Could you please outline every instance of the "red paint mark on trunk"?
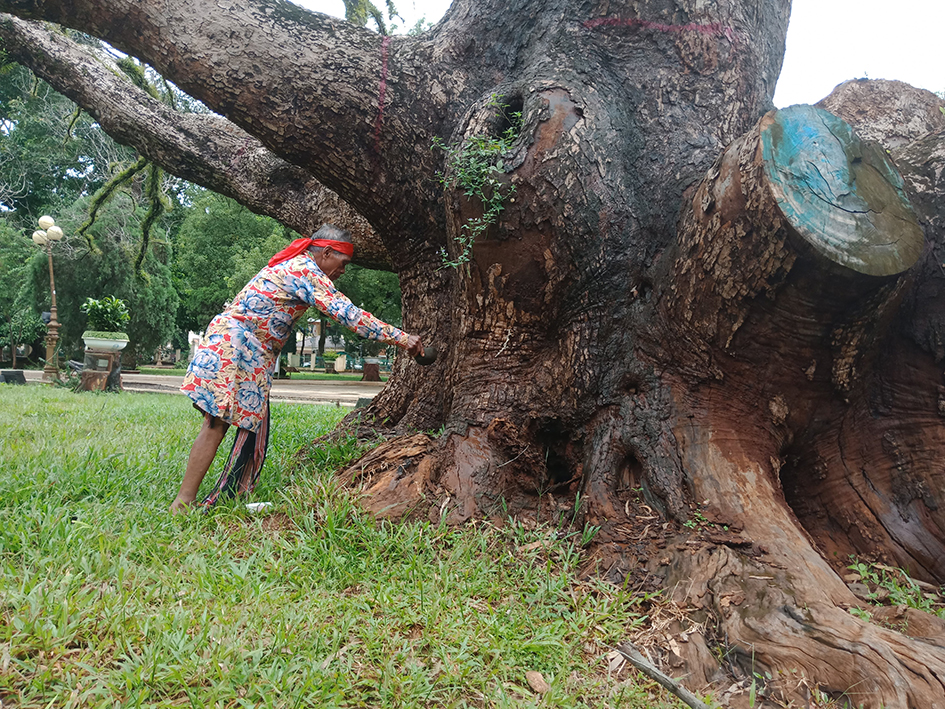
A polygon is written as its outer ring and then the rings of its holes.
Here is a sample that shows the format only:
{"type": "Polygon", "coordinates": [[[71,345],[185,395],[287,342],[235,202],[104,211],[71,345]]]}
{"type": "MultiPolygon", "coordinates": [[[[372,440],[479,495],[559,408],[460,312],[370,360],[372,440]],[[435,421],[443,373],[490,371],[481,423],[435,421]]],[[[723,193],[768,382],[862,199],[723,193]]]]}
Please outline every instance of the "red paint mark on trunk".
{"type": "Polygon", "coordinates": [[[388,59],[388,47],[391,39],[390,36],[385,36],[382,41],[381,48],[381,72],[379,84],[378,103],[379,103],[378,114],[375,126],[375,135],[376,151],[379,158],[381,153],[381,135],[384,117],[384,113],[387,83],[388,59]]]}
{"type": "Polygon", "coordinates": [[[615,27],[638,27],[666,33],[675,33],[694,32],[710,36],[725,36],[730,42],[735,43],[737,34],[733,28],[718,22],[712,23],[690,23],[682,25],[668,24],[632,18],[599,18],[593,20],[589,20],[582,23],[584,27],[591,29],[604,26],[615,27]]]}
{"type": "Polygon", "coordinates": [[[252,144],[253,141],[250,139],[246,139],[244,143],[240,149],[236,153],[233,158],[233,164],[239,164],[243,155],[252,144]]]}

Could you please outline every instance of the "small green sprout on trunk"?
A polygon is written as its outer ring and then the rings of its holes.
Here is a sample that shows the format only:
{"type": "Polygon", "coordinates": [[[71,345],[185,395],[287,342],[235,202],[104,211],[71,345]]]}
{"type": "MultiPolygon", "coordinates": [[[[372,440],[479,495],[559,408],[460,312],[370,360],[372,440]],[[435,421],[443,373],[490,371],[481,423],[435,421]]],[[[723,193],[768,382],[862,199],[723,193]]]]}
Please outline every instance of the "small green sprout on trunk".
{"type": "Polygon", "coordinates": [[[497,137],[484,133],[475,134],[458,146],[449,146],[439,138],[434,138],[433,147],[445,150],[447,158],[447,172],[438,174],[440,182],[448,189],[459,188],[467,198],[477,198],[483,206],[482,216],[469,219],[461,228],[461,233],[457,236],[458,254],[452,258],[446,248],[441,248],[441,255],[444,266],[455,268],[470,262],[473,245],[478,237],[486,232],[490,226],[496,223],[508,200],[515,191],[515,185],[503,184],[499,177],[506,170],[503,157],[510,152],[521,128],[522,111],[509,111],[510,106],[494,94],[489,105],[498,110],[497,118],[502,119],[508,126],[497,137]]]}

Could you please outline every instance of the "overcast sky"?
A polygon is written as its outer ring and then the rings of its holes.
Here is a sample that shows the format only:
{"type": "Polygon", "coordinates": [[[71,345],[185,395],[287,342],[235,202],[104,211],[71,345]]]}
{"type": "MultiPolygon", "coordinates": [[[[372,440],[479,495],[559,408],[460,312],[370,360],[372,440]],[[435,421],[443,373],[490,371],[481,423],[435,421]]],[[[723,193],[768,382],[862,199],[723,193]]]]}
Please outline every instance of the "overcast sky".
{"type": "MultiPolygon", "coordinates": [[[[814,103],[828,94],[838,84],[846,80],[865,77],[902,80],[915,86],[937,92],[945,91],[945,0],[794,0],[783,68],[775,96],[775,104],[781,107],[797,103],[814,103]]],[[[450,4],[450,0],[395,0],[395,5],[405,18],[404,27],[411,28],[422,16],[432,22],[439,20],[450,4]]],[[[295,0],[310,9],[341,17],[345,16],[342,0],[295,0]]],[[[383,7],[383,0],[374,0],[379,7],[383,7]]]]}

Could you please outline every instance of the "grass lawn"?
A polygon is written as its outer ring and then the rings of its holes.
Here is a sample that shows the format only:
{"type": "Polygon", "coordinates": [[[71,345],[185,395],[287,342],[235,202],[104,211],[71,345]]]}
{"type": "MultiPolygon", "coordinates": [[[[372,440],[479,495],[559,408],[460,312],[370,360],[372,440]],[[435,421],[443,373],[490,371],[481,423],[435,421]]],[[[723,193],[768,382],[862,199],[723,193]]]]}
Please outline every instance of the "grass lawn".
{"type": "Polygon", "coordinates": [[[679,707],[636,674],[608,674],[605,654],[640,618],[639,601],[606,584],[576,582],[577,540],[547,528],[529,531],[514,523],[501,528],[482,523],[454,529],[419,523],[381,523],[359,511],[352,493],[333,488],[331,470],[357,451],[350,440],[325,449],[315,469],[292,469],[292,454],[305,442],[333,427],[345,410],[273,403],[273,437],[263,479],[253,499],[274,501],[266,514],[250,515],[239,503],[174,518],[165,512],[176,490],[199,419],[186,398],[145,394],[78,394],[50,387],[0,385],[0,603],[0,703],[24,707],[679,707]],[[529,689],[525,672],[540,672],[552,688],[541,696],[529,689]]]}

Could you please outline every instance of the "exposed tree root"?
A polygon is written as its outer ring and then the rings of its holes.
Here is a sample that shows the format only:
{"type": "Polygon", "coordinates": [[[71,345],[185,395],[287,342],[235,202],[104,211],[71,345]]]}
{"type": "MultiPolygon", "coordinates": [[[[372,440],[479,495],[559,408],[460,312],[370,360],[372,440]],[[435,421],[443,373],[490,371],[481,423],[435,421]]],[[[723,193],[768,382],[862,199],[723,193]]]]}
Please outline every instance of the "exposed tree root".
{"type": "MultiPolygon", "coordinates": [[[[619,583],[628,575],[645,573],[662,582],[665,600],[687,611],[699,626],[676,625],[664,668],[691,691],[720,691],[734,682],[754,681],[772,702],[808,701],[813,688],[859,708],[945,709],[945,621],[913,609],[877,609],[870,623],[848,612],[861,604],[817,551],[788,508],[774,476],[746,460],[735,463],[731,440],[725,450],[717,446],[702,428],[679,430],[677,437],[690,456],[686,467],[697,471],[712,466],[713,476],[697,479],[691,487],[701,504],[691,531],[657,514],[639,495],[614,494],[605,508],[620,514],[590,554],[594,572],[619,583]]],[[[530,445],[509,435],[515,428],[500,420],[488,428],[470,428],[466,436],[417,434],[384,442],[349,467],[344,478],[365,493],[363,505],[377,516],[461,523],[475,517],[595,522],[575,512],[575,484],[555,495],[533,488],[540,462],[529,454],[530,445]],[[516,498],[501,501],[482,493],[484,488],[516,492],[516,498]]]]}
{"type": "MultiPolygon", "coordinates": [[[[725,643],[726,657],[737,677],[763,677],[771,695],[786,700],[799,699],[797,677],[833,696],[846,696],[854,707],[945,708],[945,655],[942,636],[920,639],[856,618],[846,610],[856,604],[852,594],[847,603],[834,604],[828,596],[844,591],[837,582],[830,590],[799,583],[801,575],[763,559],[748,558],[727,547],[708,547],[677,556],[672,562],[667,580],[673,601],[716,618],[717,639],[725,643]]],[[[915,626],[930,629],[940,625],[934,617],[916,611],[908,614],[915,626]]],[[[714,667],[686,666],[687,673],[710,676],[714,667]]]]}

